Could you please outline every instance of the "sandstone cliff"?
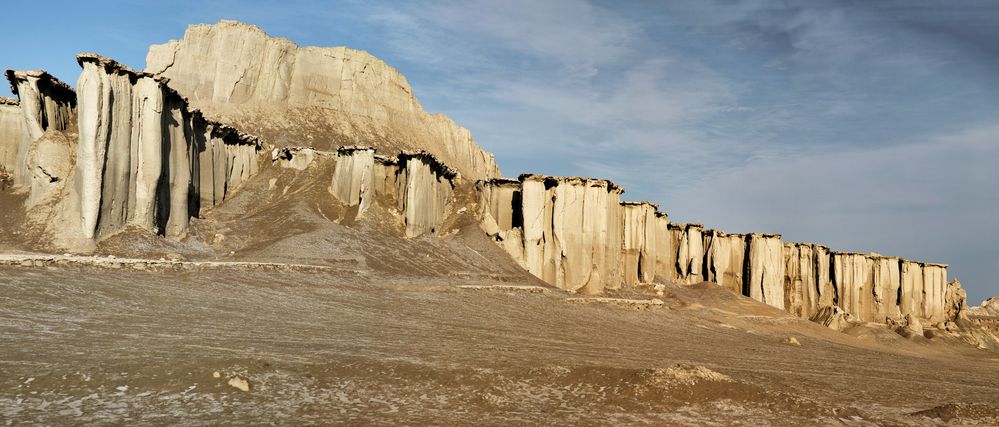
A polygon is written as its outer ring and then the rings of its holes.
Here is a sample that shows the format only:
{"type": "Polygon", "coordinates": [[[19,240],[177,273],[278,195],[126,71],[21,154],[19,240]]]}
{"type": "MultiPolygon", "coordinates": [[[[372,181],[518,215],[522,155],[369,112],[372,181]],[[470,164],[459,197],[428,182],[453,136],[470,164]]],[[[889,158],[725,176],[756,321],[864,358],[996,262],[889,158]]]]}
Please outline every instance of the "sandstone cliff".
{"type": "MultiPolygon", "coordinates": [[[[43,139],[47,132],[72,133],[76,132],[76,93],[68,86],[43,70],[23,71],[7,70],[5,74],[11,86],[11,91],[18,96],[19,102],[5,101],[0,123],[3,135],[0,144],[0,166],[7,170],[17,188],[25,189],[34,186],[44,186],[45,181],[52,182],[66,176],[59,174],[60,166],[52,164],[60,151],[68,148],[57,142],[53,142],[58,136],[43,139]],[[19,119],[20,123],[12,123],[19,119]]],[[[39,193],[33,193],[32,204],[39,199],[39,193]]]]}
{"type": "Polygon", "coordinates": [[[151,47],[147,57],[147,71],[170,79],[171,86],[190,99],[194,106],[252,133],[259,135],[279,147],[305,145],[324,150],[332,150],[339,146],[368,145],[389,153],[409,149],[428,151],[472,180],[498,177],[500,173],[492,155],[477,146],[468,130],[459,126],[445,116],[426,113],[414,95],[405,77],[391,67],[366,52],[345,48],[300,47],[290,40],[271,37],[255,26],[233,21],[221,21],[215,24],[190,26],[182,39],[151,47]]]}
{"type": "Polygon", "coordinates": [[[704,230],[703,224],[670,224],[667,215],[651,202],[621,202],[622,189],[606,180],[524,174],[518,180],[494,179],[477,182],[481,228],[528,272],[552,285],[573,292],[598,293],[655,283],[692,284],[707,281],[796,315],[839,327],[851,321],[890,323],[913,317],[934,324],[957,319],[965,310],[964,292],[956,281],[947,283],[946,265],[905,260],[877,254],[840,253],[818,244],[783,242],[780,234],[730,234],[717,230],[704,230]]]}

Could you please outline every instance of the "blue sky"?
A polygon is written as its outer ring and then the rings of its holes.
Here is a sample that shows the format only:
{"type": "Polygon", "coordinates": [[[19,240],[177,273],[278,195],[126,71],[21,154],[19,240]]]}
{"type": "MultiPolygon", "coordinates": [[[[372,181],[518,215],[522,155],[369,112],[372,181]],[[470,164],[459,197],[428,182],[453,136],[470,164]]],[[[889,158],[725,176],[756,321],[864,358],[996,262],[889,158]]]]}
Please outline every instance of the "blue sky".
{"type": "Polygon", "coordinates": [[[427,110],[445,113],[470,130],[481,145],[493,152],[507,176],[526,172],[607,177],[625,186],[628,200],[657,200],[675,221],[694,221],[732,232],[763,231],[784,233],[785,240],[820,242],[842,251],[876,252],[951,264],[950,276],[962,279],[973,303],[999,292],[994,266],[999,261],[999,1],[851,1],[829,2],[760,0],[592,2],[563,0],[435,2],[183,1],[166,2],[48,2],[47,11],[20,1],[6,6],[5,35],[0,41],[0,68],[45,69],[74,85],[79,70],[72,57],[79,51],[95,51],[142,69],[148,45],[181,37],[186,25],[234,18],[256,24],[272,35],[287,37],[302,45],[345,46],[366,50],[404,72],[427,110]]]}

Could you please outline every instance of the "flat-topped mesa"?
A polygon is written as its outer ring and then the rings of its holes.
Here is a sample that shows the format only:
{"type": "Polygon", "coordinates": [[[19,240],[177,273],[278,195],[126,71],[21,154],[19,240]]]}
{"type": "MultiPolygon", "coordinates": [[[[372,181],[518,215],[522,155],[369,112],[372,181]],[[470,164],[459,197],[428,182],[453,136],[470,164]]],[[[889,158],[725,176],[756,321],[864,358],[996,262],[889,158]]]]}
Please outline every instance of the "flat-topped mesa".
{"type": "Polygon", "coordinates": [[[81,232],[86,239],[107,237],[130,225],[173,237],[186,235],[190,217],[225,200],[229,194],[258,171],[257,153],[261,146],[260,139],[205,117],[201,112],[189,107],[186,99],[168,85],[167,80],[148,73],[134,70],[112,59],[91,53],[80,53],[76,58],[83,70],[78,82],[79,124],[79,142],[76,155],[76,191],[79,197],[81,232]]]}
{"type": "Polygon", "coordinates": [[[19,105],[19,101],[17,99],[8,97],[4,97],[0,96],[0,105],[10,105],[17,106],[19,105]]]}
{"type": "MultiPolygon", "coordinates": [[[[0,141],[0,166],[9,171],[16,187],[34,189],[28,204],[32,205],[48,196],[53,182],[66,178],[65,173],[69,166],[68,155],[69,150],[61,137],[40,142],[46,131],[67,132],[76,132],[76,95],[73,89],[43,70],[20,71],[8,70],[4,73],[11,86],[11,90],[20,100],[15,104],[23,120],[19,133],[12,124],[0,123],[6,130],[0,130],[6,137],[0,141]]],[[[11,113],[12,109],[1,114],[11,113]]]]}
{"type": "Polygon", "coordinates": [[[171,79],[171,85],[190,98],[196,107],[224,117],[243,128],[265,137],[277,146],[308,144],[318,149],[331,151],[339,145],[370,144],[380,151],[391,152],[407,149],[421,149],[432,153],[470,179],[475,180],[502,176],[493,156],[476,144],[468,130],[459,126],[442,114],[428,114],[417,100],[406,78],[396,70],[366,52],[345,48],[300,47],[288,39],[272,37],[257,27],[244,23],[223,20],[217,23],[189,26],[182,39],[150,47],[146,70],[171,79]]]}

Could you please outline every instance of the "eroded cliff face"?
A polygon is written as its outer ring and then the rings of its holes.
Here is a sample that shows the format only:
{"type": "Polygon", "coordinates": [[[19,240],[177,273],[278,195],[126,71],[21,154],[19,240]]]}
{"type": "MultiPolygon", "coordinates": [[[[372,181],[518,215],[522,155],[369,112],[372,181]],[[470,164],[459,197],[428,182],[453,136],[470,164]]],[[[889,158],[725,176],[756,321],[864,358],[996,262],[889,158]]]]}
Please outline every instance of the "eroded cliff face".
{"type": "Polygon", "coordinates": [[[243,182],[256,173],[259,141],[228,126],[206,119],[198,112],[189,108],[185,99],[168,87],[163,80],[153,75],[134,71],[110,59],[94,54],[79,54],[77,59],[83,70],[78,82],[79,122],[79,141],[76,154],[75,194],[79,199],[79,221],[83,239],[105,238],[131,225],[171,237],[180,237],[186,233],[190,217],[198,216],[202,210],[220,203],[243,182]]]}
{"type": "Polygon", "coordinates": [[[784,293],[785,267],[783,253],[783,245],[780,235],[753,233],[747,237],[746,283],[748,287],[748,296],[777,308],[785,309],[784,293]]]}
{"type": "Polygon", "coordinates": [[[278,146],[307,145],[324,151],[347,145],[370,145],[383,152],[396,152],[402,150],[425,150],[472,180],[499,177],[500,173],[493,156],[475,143],[468,130],[459,126],[445,116],[425,112],[414,95],[405,77],[394,69],[366,52],[345,48],[300,47],[288,39],[271,37],[255,26],[233,21],[221,21],[215,24],[190,26],[182,39],[151,47],[147,57],[147,71],[170,79],[171,86],[190,99],[194,106],[262,137],[278,146]]]}
{"type": "Polygon", "coordinates": [[[69,86],[42,70],[25,71],[7,70],[5,74],[11,86],[11,91],[18,96],[18,102],[6,102],[2,120],[4,139],[0,146],[0,163],[10,174],[16,188],[29,190],[29,204],[34,205],[51,196],[52,183],[65,178],[67,156],[63,152],[70,148],[64,144],[63,134],[73,134],[76,130],[76,94],[69,86]],[[13,124],[15,114],[20,116],[20,126],[13,124]]]}
{"type": "Polygon", "coordinates": [[[647,245],[654,245],[657,220],[655,206],[644,204],[623,205],[620,201],[621,189],[610,181],[575,177],[558,177],[524,174],[518,180],[496,179],[478,182],[483,230],[532,274],[559,288],[577,292],[596,294],[608,289],[618,289],[623,281],[637,282],[655,275],[654,251],[647,245]]]}
{"type": "Polygon", "coordinates": [[[15,99],[0,97],[0,170],[0,174],[8,175],[12,178],[17,164],[18,154],[23,144],[28,138],[19,104],[19,102],[15,99]]]}
{"type": "Polygon", "coordinates": [[[706,280],[717,284],[735,293],[743,294],[746,251],[746,236],[741,234],[729,234],[716,230],[709,230],[705,235],[705,245],[706,250],[705,265],[706,280]]]}

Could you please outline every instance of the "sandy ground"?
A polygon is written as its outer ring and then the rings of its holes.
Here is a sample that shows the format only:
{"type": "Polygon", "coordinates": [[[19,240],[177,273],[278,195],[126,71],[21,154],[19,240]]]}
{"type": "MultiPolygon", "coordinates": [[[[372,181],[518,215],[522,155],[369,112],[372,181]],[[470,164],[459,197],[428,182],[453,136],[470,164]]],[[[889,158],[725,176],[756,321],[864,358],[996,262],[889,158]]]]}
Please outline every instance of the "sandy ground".
{"type": "Polygon", "coordinates": [[[887,330],[870,327],[865,333],[840,334],[709,285],[668,288],[660,298],[665,304],[640,309],[626,305],[574,302],[558,291],[490,290],[489,285],[520,286],[488,279],[406,279],[378,272],[362,275],[341,272],[248,270],[234,266],[163,268],[146,271],[68,265],[44,267],[1,266],[0,273],[0,419],[5,424],[219,424],[279,424],[374,423],[507,425],[516,423],[746,425],[874,425],[999,424],[999,354],[974,348],[944,333],[933,339],[907,340],[887,330]],[[227,384],[235,376],[248,380],[250,390],[245,392],[227,384]],[[801,346],[783,342],[793,336],[801,346]]]}

